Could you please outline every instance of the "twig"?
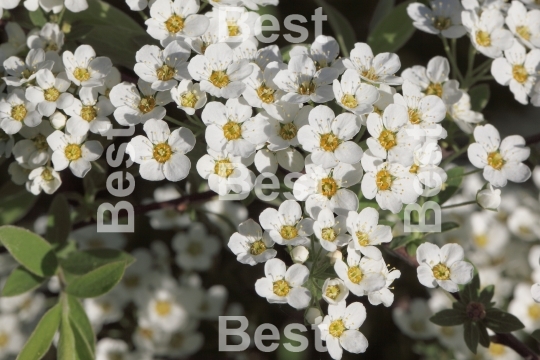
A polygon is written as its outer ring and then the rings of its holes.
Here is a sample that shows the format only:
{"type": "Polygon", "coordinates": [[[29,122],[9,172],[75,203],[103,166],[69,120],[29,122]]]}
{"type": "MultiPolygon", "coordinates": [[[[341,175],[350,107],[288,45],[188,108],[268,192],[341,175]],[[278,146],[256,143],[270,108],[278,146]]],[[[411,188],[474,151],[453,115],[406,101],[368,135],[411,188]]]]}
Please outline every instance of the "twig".
{"type": "Polygon", "coordinates": [[[526,144],[527,145],[535,144],[536,143],[540,142],[540,132],[539,134],[533,135],[525,138],[526,144]]]}
{"type": "Polygon", "coordinates": [[[134,206],[134,214],[139,215],[144,214],[151,211],[161,209],[174,207],[178,210],[182,210],[188,203],[191,203],[210,199],[217,194],[213,191],[210,190],[205,192],[188,195],[175,199],[167,201],[161,202],[152,203],[144,205],[134,206]]]}

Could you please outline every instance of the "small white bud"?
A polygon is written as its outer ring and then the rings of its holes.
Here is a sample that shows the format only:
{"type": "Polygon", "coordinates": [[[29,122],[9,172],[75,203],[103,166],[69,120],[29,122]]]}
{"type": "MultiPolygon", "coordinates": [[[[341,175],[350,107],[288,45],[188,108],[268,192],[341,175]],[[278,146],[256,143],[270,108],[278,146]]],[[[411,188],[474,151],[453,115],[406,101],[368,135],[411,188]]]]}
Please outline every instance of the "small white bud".
{"type": "Polygon", "coordinates": [[[64,128],[66,124],[67,118],[65,115],[58,111],[54,112],[49,118],[51,124],[54,129],[59,130],[63,129],[64,128]]]}
{"type": "Polygon", "coordinates": [[[337,250],[336,250],[332,252],[329,252],[326,256],[330,258],[330,262],[333,266],[337,260],[342,260],[343,258],[341,251],[337,250]]]}
{"type": "Polygon", "coordinates": [[[501,189],[494,189],[490,183],[488,188],[478,191],[476,199],[480,207],[487,210],[498,211],[498,207],[500,206],[501,200],[501,189]]]}
{"type": "Polygon", "coordinates": [[[291,252],[291,257],[294,262],[302,264],[307,260],[309,256],[309,252],[307,248],[303,246],[296,246],[291,252]]]}
{"type": "Polygon", "coordinates": [[[314,324],[318,324],[323,321],[322,315],[319,309],[315,307],[310,307],[307,311],[305,315],[305,318],[308,323],[313,325],[314,324]]]}

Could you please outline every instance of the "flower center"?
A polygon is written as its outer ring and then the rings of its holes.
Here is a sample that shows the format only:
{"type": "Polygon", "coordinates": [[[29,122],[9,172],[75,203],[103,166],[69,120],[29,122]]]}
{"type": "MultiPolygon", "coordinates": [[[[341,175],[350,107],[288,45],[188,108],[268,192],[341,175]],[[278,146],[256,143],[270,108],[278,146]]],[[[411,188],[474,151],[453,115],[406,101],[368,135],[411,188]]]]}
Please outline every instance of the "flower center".
{"type": "Polygon", "coordinates": [[[90,79],[90,74],[88,70],[86,69],[77,67],[74,71],[73,74],[76,79],[82,82],[82,81],[86,81],[90,79]]]}
{"type": "Polygon", "coordinates": [[[191,241],[187,248],[187,251],[190,255],[195,256],[200,255],[202,252],[203,254],[203,248],[200,242],[191,241]]]}
{"type": "Polygon", "coordinates": [[[165,64],[158,69],[157,68],[156,74],[158,79],[162,81],[168,81],[172,79],[176,73],[176,69],[175,68],[165,64]]]}
{"type": "Polygon", "coordinates": [[[396,135],[394,132],[384,129],[380,134],[378,139],[380,144],[385,150],[389,150],[395,146],[397,145],[397,140],[396,135]]]}
{"type": "Polygon", "coordinates": [[[359,245],[360,245],[364,247],[370,245],[369,237],[368,234],[367,234],[363,232],[359,231],[354,234],[356,235],[359,245]]]}
{"type": "Polygon", "coordinates": [[[527,71],[523,65],[514,65],[512,68],[512,74],[514,79],[518,82],[522,84],[526,82],[529,76],[528,72],[527,71]]]}
{"type": "Polygon", "coordinates": [[[314,83],[310,81],[311,82],[306,82],[302,83],[298,89],[298,93],[301,95],[310,95],[315,92],[315,85],[314,83]]]}
{"type": "Polygon", "coordinates": [[[488,32],[480,30],[476,32],[475,37],[476,41],[480,46],[487,47],[491,46],[491,40],[490,35],[488,32]]]}
{"type": "Polygon", "coordinates": [[[68,144],[64,150],[66,158],[71,161],[74,161],[79,159],[82,155],[81,147],[77,144],[68,144]]]}
{"type": "Polygon", "coordinates": [[[45,136],[41,134],[38,134],[32,139],[33,143],[36,148],[37,149],[43,151],[49,149],[48,144],[45,136]]]}
{"type": "Polygon", "coordinates": [[[376,106],[373,106],[373,112],[376,113],[381,116],[383,115],[383,110],[382,110],[376,106]]]}
{"type": "Polygon", "coordinates": [[[35,73],[29,69],[25,69],[21,74],[24,79],[28,79],[35,73]]]}
{"type": "Polygon", "coordinates": [[[158,300],[155,305],[155,309],[156,313],[160,316],[166,316],[170,314],[172,309],[172,305],[169,301],[163,300],[158,300]]]}
{"type": "Polygon", "coordinates": [[[227,21],[227,25],[229,36],[233,37],[241,34],[240,27],[237,23],[236,21],[229,21],[231,20],[227,21]]]}
{"type": "Polygon", "coordinates": [[[290,240],[296,238],[298,234],[298,231],[296,227],[291,225],[283,225],[280,231],[281,236],[286,240],[290,240]]]}
{"type": "Polygon", "coordinates": [[[528,316],[534,320],[539,320],[540,318],[540,304],[535,304],[537,303],[530,305],[528,308],[528,316]]]}
{"type": "Polygon", "coordinates": [[[289,123],[281,125],[280,134],[280,136],[285,140],[290,140],[296,137],[298,129],[294,123],[289,123]]]}
{"type": "Polygon", "coordinates": [[[439,97],[442,97],[443,89],[442,85],[439,83],[430,83],[426,89],[425,94],[428,95],[435,95],[439,97]]]}
{"type": "Polygon", "coordinates": [[[164,163],[168,160],[169,160],[172,155],[172,149],[170,145],[166,143],[162,143],[155,145],[153,151],[153,158],[160,163],[164,163]]]}
{"type": "Polygon", "coordinates": [[[480,234],[482,235],[475,235],[473,238],[475,244],[479,247],[484,248],[488,243],[488,239],[486,235],[484,234],[480,234]]]}
{"type": "Polygon", "coordinates": [[[233,140],[239,139],[241,137],[242,133],[241,125],[239,123],[232,121],[228,121],[223,127],[223,132],[226,139],[230,141],[233,140]]]}
{"type": "Polygon", "coordinates": [[[156,104],[155,98],[152,96],[144,96],[146,97],[142,97],[139,103],[138,107],[140,111],[144,114],[145,114],[151,111],[155,108],[156,104]]]}
{"type": "Polygon", "coordinates": [[[326,228],[322,229],[321,234],[322,238],[327,241],[332,242],[334,242],[337,236],[335,231],[333,228],[329,227],[330,228],[326,228]]]}
{"type": "Polygon", "coordinates": [[[18,104],[20,105],[13,106],[11,112],[11,117],[16,120],[20,122],[23,121],[27,114],[27,112],[26,107],[22,104],[18,104]]]}
{"type": "Polygon", "coordinates": [[[257,94],[258,96],[264,103],[269,104],[274,103],[275,99],[274,96],[275,90],[270,88],[263,84],[257,90],[257,94]]]}
{"type": "Polygon", "coordinates": [[[392,185],[393,180],[391,175],[388,170],[381,170],[377,173],[376,178],[376,185],[379,190],[385,191],[390,189],[392,185]]]}
{"type": "Polygon", "coordinates": [[[409,170],[410,173],[414,174],[418,173],[419,169],[419,166],[415,164],[411,166],[409,170]]]}
{"type": "Polygon", "coordinates": [[[54,178],[51,171],[47,168],[42,171],[41,176],[43,179],[44,180],[48,182],[49,181],[53,180],[54,178]]]}
{"type": "Polygon", "coordinates": [[[183,30],[184,26],[184,19],[179,16],[175,14],[175,15],[171,16],[165,23],[166,30],[170,33],[175,34],[183,30]]]}
{"type": "Polygon", "coordinates": [[[53,88],[46,89],[44,92],[44,96],[45,100],[50,102],[54,102],[59,98],[60,94],[60,93],[56,88],[52,87],[53,88]]]}
{"type": "Polygon", "coordinates": [[[501,170],[505,163],[505,161],[502,156],[499,152],[493,152],[489,154],[488,155],[487,159],[488,165],[497,170],[501,170]]]}
{"type": "Polygon", "coordinates": [[[329,298],[333,300],[335,300],[339,295],[341,291],[338,285],[329,285],[326,290],[325,295],[329,298]]]}
{"type": "Polygon", "coordinates": [[[233,167],[230,161],[228,160],[218,160],[220,161],[216,161],[214,168],[214,172],[219,176],[224,178],[228,178],[233,172],[233,167]]]}
{"type": "Polygon", "coordinates": [[[199,99],[199,97],[192,92],[187,92],[181,96],[181,104],[183,107],[190,108],[194,108],[199,99]]]}
{"type": "Polygon", "coordinates": [[[324,150],[330,152],[332,152],[336,150],[340,143],[339,138],[335,135],[332,133],[329,133],[321,135],[320,142],[320,147],[324,150]]]}
{"type": "Polygon", "coordinates": [[[450,277],[450,270],[446,265],[439,263],[432,268],[432,270],[434,277],[438,280],[448,280],[450,277]]]}
{"type": "Polygon", "coordinates": [[[528,27],[526,26],[519,26],[517,27],[516,28],[516,33],[522,38],[527,41],[529,41],[531,36],[531,32],[530,32],[528,27]]]}
{"type": "Polygon", "coordinates": [[[418,109],[409,109],[408,112],[410,124],[418,124],[422,121],[421,120],[420,114],[418,109]]]}
{"type": "Polygon", "coordinates": [[[348,276],[350,281],[355,284],[359,284],[362,280],[363,278],[363,274],[361,269],[357,266],[352,266],[354,267],[349,267],[348,272],[348,276]]]}
{"type": "Polygon", "coordinates": [[[250,247],[250,253],[253,255],[259,255],[265,251],[267,250],[266,246],[262,240],[258,240],[254,242],[253,242],[250,247]]]}
{"type": "Polygon", "coordinates": [[[345,107],[353,109],[357,107],[358,106],[358,102],[354,95],[348,94],[344,94],[341,100],[342,103],[345,107]]]}
{"type": "Polygon", "coordinates": [[[501,356],[505,354],[506,352],[505,346],[503,345],[491,342],[488,350],[491,355],[496,356],[501,356]]]}
{"type": "Polygon", "coordinates": [[[53,51],[55,52],[60,49],[59,48],[57,43],[51,41],[49,42],[48,42],[45,48],[45,51],[53,51]]]}
{"type": "Polygon", "coordinates": [[[370,68],[361,72],[361,76],[368,80],[372,81],[376,81],[380,78],[379,77],[376,72],[376,70],[372,67],[370,67],[370,68]]]}
{"type": "Polygon", "coordinates": [[[337,192],[338,188],[336,181],[333,178],[329,177],[321,180],[321,194],[327,197],[330,198],[337,192]]]}
{"type": "Polygon", "coordinates": [[[209,81],[215,86],[221,89],[222,88],[226,87],[229,83],[230,81],[228,75],[223,71],[213,71],[211,75],[210,76],[209,81]]]}
{"type": "Polygon", "coordinates": [[[340,319],[332,322],[329,326],[329,332],[332,336],[337,338],[341,337],[341,336],[346,329],[341,319],[340,319]]]}
{"type": "Polygon", "coordinates": [[[93,106],[83,106],[81,110],[81,116],[85,121],[89,122],[95,119],[97,115],[97,111],[95,107],[93,106]]]}
{"type": "Polygon", "coordinates": [[[290,291],[290,285],[284,280],[278,280],[273,283],[273,292],[278,296],[283,297],[287,296],[290,291]]]}
{"type": "Polygon", "coordinates": [[[451,19],[446,17],[440,16],[439,16],[433,19],[433,26],[440,31],[448,29],[452,24],[451,19]]]}
{"type": "Polygon", "coordinates": [[[9,340],[9,335],[4,332],[0,333],[0,349],[4,347],[8,344],[9,340]]]}

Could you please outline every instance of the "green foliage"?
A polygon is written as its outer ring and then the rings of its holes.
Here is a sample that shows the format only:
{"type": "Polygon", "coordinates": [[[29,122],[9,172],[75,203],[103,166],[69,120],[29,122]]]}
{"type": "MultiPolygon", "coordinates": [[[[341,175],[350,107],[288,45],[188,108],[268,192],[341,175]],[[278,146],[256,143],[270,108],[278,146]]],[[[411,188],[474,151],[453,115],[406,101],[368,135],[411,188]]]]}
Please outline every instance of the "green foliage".
{"type": "Polygon", "coordinates": [[[59,247],[66,244],[71,227],[70,210],[69,205],[65,197],[61,193],[54,198],[48,212],[46,239],[57,247],[59,247]]]}
{"type": "Polygon", "coordinates": [[[340,46],[343,56],[348,57],[350,52],[354,47],[356,40],[355,32],[348,19],[332,6],[328,4],[328,2],[324,0],[315,0],[316,3],[323,8],[324,13],[328,15],[328,20],[331,26],[335,36],[340,46]]]}
{"type": "Polygon", "coordinates": [[[443,190],[438,194],[431,199],[441,205],[450,199],[457,191],[461,185],[465,171],[464,167],[455,167],[447,171],[448,178],[445,184],[444,190],[443,190]]]}
{"type": "Polygon", "coordinates": [[[11,226],[4,226],[0,228],[0,241],[14,258],[18,262],[35,275],[42,277],[49,277],[54,275],[58,266],[58,262],[51,245],[44,239],[38,235],[22,228],[11,226]]]}
{"type": "Polygon", "coordinates": [[[22,266],[15,268],[9,276],[3,288],[1,295],[5,297],[16,296],[33,290],[41,285],[45,280],[45,278],[36,275],[30,272],[22,266]]]}
{"type": "Polygon", "coordinates": [[[39,360],[46,354],[52,342],[54,336],[59,327],[61,318],[61,306],[58,304],[53,307],[43,316],[18,356],[16,360],[39,360]]]}
{"type": "Polygon", "coordinates": [[[466,319],[465,314],[455,309],[445,309],[432,316],[430,319],[430,321],[437,325],[442,326],[455,326],[460,325],[464,323],[466,319]]]}
{"type": "Polygon", "coordinates": [[[490,95],[490,88],[488,84],[480,84],[471,88],[468,92],[471,99],[471,106],[472,110],[480,112],[485,108],[489,101],[490,95]]]}
{"type": "Polygon", "coordinates": [[[81,359],[86,358],[93,359],[95,351],[95,336],[89,320],[83,308],[78,299],[70,295],[67,295],[69,310],[69,316],[72,329],[73,329],[77,344],[83,344],[77,348],[83,350],[79,357],[81,359]]]}
{"type": "Polygon", "coordinates": [[[0,213],[0,225],[9,225],[14,223],[24,217],[30,210],[38,199],[38,197],[27,191],[25,187],[16,185],[11,181],[7,181],[0,189],[0,213]]]}
{"type": "Polygon", "coordinates": [[[60,334],[57,351],[58,351],[57,356],[58,360],[76,360],[77,358],[76,346],[75,341],[75,337],[72,330],[69,318],[69,315],[67,307],[64,302],[62,305],[62,313],[60,327],[60,334]]]}
{"type": "Polygon", "coordinates": [[[374,29],[381,21],[383,19],[390,14],[395,5],[395,0],[379,0],[372,17],[369,26],[369,32],[373,31],[374,29]]]}
{"type": "Polygon", "coordinates": [[[531,337],[532,337],[538,342],[540,342],[540,329],[538,329],[534,331],[531,335],[531,337]]]}
{"type": "Polygon", "coordinates": [[[126,266],[125,261],[117,261],[102,266],[70,281],[65,290],[67,293],[80,298],[90,298],[102,295],[110,291],[121,279],[124,273],[126,266]]]}
{"type": "Polygon", "coordinates": [[[523,329],[525,327],[522,323],[518,318],[513,315],[496,308],[486,309],[486,318],[485,323],[487,327],[496,332],[501,333],[507,333],[523,329]]]}
{"type": "Polygon", "coordinates": [[[130,255],[121,251],[113,249],[90,249],[92,250],[77,251],[70,253],[65,259],[61,259],[60,263],[63,270],[71,275],[80,276],[86,274],[103,266],[115,262],[123,262],[126,267],[132,264],[135,259],[130,255]]]}
{"type": "Polygon", "coordinates": [[[29,17],[33,25],[38,26],[36,27],[41,27],[47,23],[47,19],[44,14],[40,6],[36,11],[28,12],[29,13],[29,17]]]}
{"type": "Polygon", "coordinates": [[[415,30],[411,20],[406,11],[406,9],[410,2],[409,1],[399,5],[381,19],[368,36],[368,43],[371,47],[374,54],[385,52],[395,52],[405,45],[406,43],[411,37],[415,30]]]}

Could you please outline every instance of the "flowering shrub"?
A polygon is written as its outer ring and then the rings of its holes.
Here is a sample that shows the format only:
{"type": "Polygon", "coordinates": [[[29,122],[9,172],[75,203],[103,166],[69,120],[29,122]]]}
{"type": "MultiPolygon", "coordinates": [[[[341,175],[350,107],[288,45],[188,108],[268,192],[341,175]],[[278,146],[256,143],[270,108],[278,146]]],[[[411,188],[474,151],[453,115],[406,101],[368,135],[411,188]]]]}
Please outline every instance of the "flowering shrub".
{"type": "MultiPolygon", "coordinates": [[[[540,246],[540,207],[529,178],[540,188],[537,143],[539,134],[504,136],[482,113],[490,95],[488,84],[508,86],[518,104],[540,106],[540,8],[535,1],[435,0],[425,3],[380,0],[369,38],[359,42],[346,18],[325,0],[314,0],[327,14],[335,37],[324,35],[317,24],[312,43],[284,35],[291,44],[282,48],[270,43],[264,17],[278,5],[278,0],[109,0],[0,0],[2,39],[0,46],[0,169],[5,179],[0,189],[0,277],[0,358],[35,359],[92,359],[217,358],[223,346],[221,315],[250,315],[243,293],[254,293],[259,314],[276,307],[315,331],[311,338],[324,343],[331,359],[370,351],[370,337],[378,331],[375,312],[387,307],[399,331],[418,341],[412,351],[427,358],[539,359],[533,338],[540,340],[540,246]],[[415,29],[440,37],[445,53],[424,63],[402,68],[399,52],[415,29]],[[459,41],[469,45],[466,63],[461,63],[459,41]],[[410,272],[416,272],[413,287],[425,289],[408,293],[410,272]],[[226,301],[229,295],[240,303],[226,301]]],[[[280,360],[298,351],[286,346],[280,360]]],[[[258,349],[263,335],[256,330],[254,337],[258,349]]],[[[300,355],[321,350],[317,344],[300,355]]]]}

